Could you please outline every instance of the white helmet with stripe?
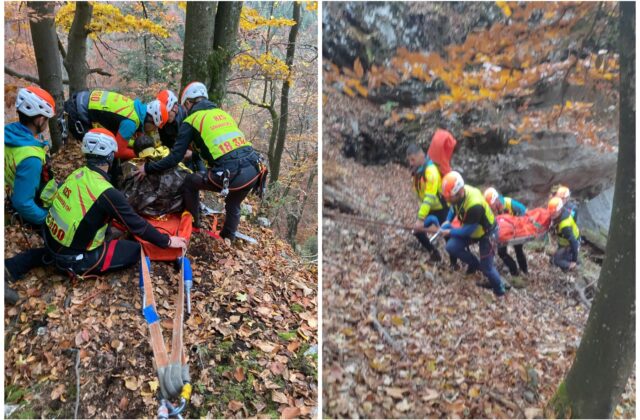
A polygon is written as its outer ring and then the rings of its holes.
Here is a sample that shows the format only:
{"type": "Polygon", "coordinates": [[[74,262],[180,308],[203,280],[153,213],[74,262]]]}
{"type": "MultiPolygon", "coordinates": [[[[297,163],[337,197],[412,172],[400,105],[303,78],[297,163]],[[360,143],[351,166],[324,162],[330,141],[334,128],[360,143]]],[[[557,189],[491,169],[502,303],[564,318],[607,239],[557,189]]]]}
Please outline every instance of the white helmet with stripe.
{"type": "Polygon", "coordinates": [[[55,113],[55,102],[51,94],[45,90],[37,86],[30,86],[28,87],[19,89],[16,100],[16,110],[23,114],[31,117],[41,115],[51,119],[55,113]]]}
{"type": "Polygon", "coordinates": [[[159,100],[155,99],[147,104],[147,113],[152,116],[154,123],[156,127],[161,128],[166,124],[169,118],[167,107],[159,100]]]}
{"type": "Polygon", "coordinates": [[[208,94],[206,86],[200,82],[192,82],[186,86],[182,94],[180,104],[184,105],[187,99],[192,99],[198,98],[203,97],[207,98],[208,94]]]}
{"type": "Polygon", "coordinates": [[[109,157],[111,154],[116,152],[118,148],[115,138],[111,132],[103,128],[90,129],[83,138],[81,151],[85,154],[104,157],[109,157]]]}
{"type": "Polygon", "coordinates": [[[168,89],[159,92],[156,98],[161,102],[167,105],[166,106],[167,111],[171,111],[172,108],[178,103],[178,99],[174,92],[168,89]]]}

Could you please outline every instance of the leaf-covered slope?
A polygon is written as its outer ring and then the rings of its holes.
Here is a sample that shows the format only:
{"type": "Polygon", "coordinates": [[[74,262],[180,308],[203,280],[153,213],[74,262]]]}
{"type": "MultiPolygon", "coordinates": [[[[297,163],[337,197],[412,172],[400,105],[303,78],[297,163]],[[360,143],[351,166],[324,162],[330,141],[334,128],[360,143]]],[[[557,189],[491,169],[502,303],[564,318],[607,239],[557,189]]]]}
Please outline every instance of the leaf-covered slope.
{"type": "MultiPolygon", "coordinates": [[[[467,277],[462,273],[434,267],[416,240],[408,232],[379,226],[363,227],[337,216],[326,216],[341,209],[366,218],[401,224],[413,223],[418,203],[412,190],[409,171],[397,165],[363,166],[341,156],[337,147],[325,148],[324,166],[326,185],[324,190],[325,216],[323,223],[323,412],[328,417],[409,418],[461,417],[478,418],[512,418],[538,416],[572,364],[588,313],[574,290],[575,275],[566,275],[550,266],[548,252],[556,246],[527,247],[530,274],[525,289],[513,289],[502,299],[495,298],[491,291],[475,286],[480,277],[467,277]]],[[[635,407],[635,383],[631,380],[616,416],[631,416],[635,407]]],[[[334,146],[340,142],[330,137],[327,142],[334,146]]]]}
{"type": "MultiPolygon", "coordinates": [[[[194,395],[187,415],[191,417],[312,416],[317,404],[317,323],[317,271],[300,260],[287,244],[270,231],[243,221],[240,226],[243,232],[258,239],[259,245],[253,246],[242,243],[231,246],[194,233],[187,255],[192,259],[194,277],[192,316],[186,320],[184,341],[190,364],[194,395]]],[[[13,416],[41,417],[72,417],[75,406],[76,386],[75,366],[77,348],[80,356],[80,417],[117,418],[151,417],[156,415],[157,403],[153,390],[157,385],[147,327],[142,316],[137,267],[105,276],[98,280],[72,281],[52,268],[34,270],[14,285],[25,299],[19,305],[5,308],[5,403],[21,405],[13,416]]],[[[165,338],[169,341],[176,293],[176,273],[170,263],[153,262],[152,275],[165,338]]],[[[5,227],[6,258],[27,247],[18,227],[5,227]]],[[[75,162],[55,165],[62,177],[82,160],[74,147],[60,162],[75,162]]],[[[37,235],[31,234],[31,243],[41,243],[37,235]]]]}

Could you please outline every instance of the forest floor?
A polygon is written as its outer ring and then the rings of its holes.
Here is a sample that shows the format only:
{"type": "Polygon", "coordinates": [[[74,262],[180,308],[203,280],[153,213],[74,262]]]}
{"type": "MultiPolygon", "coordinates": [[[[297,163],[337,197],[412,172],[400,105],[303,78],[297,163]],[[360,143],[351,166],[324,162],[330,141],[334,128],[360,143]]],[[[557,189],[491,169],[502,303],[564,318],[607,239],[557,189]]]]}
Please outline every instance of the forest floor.
{"type": "MultiPolygon", "coordinates": [[[[273,232],[242,220],[240,230],[257,239],[258,246],[241,242],[231,245],[194,232],[187,254],[193,265],[192,315],[185,320],[184,339],[194,391],[184,417],[232,418],[261,417],[271,418],[316,417],[317,410],[317,268],[303,262],[286,242],[276,237],[273,232]]],[[[15,307],[5,307],[5,418],[73,418],[79,391],[78,418],[155,418],[157,411],[157,381],[147,327],[142,316],[137,267],[104,276],[97,280],[69,280],[67,276],[50,267],[35,269],[13,285],[23,298],[15,307]],[[78,373],[81,387],[75,386],[78,373]]],[[[166,341],[169,342],[175,299],[177,274],[169,263],[154,262],[151,269],[155,295],[166,341]]],[[[58,179],[62,179],[82,161],[77,143],[54,159],[58,179]]],[[[10,257],[28,247],[18,226],[5,226],[5,257],[10,257]]],[[[31,244],[41,244],[41,238],[29,233],[31,244]]]]}
{"type": "MultiPolygon", "coordinates": [[[[335,205],[327,206],[328,202],[344,202],[358,217],[400,224],[413,224],[418,203],[413,192],[409,170],[399,165],[363,166],[342,156],[340,139],[326,137],[323,162],[324,180],[323,265],[323,415],[329,417],[410,418],[460,417],[473,418],[534,418],[543,416],[542,411],[571,366],[588,316],[588,310],[578,297],[574,287],[579,276],[596,279],[600,269],[587,254],[582,256],[585,262],[577,274],[565,274],[549,265],[549,257],[555,248],[555,241],[530,243],[525,246],[530,274],[516,281],[505,274],[502,262],[496,259],[496,263],[503,276],[516,286],[502,298],[496,298],[491,291],[475,286],[481,277],[466,277],[463,271],[453,272],[445,265],[435,266],[428,262],[429,256],[410,233],[381,226],[359,226],[342,217],[335,205]]],[[[615,411],[615,417],[627,418],[635,416],[635,380],[632,376],[615,411]]]]}

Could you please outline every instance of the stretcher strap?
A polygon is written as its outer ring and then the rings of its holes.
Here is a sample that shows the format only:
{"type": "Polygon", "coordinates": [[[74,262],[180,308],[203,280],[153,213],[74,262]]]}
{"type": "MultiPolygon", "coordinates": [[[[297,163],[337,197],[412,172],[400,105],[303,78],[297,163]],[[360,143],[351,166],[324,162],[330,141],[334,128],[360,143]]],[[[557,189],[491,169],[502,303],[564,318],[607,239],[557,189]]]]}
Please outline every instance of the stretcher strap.
{"type": "Polygon", "coordinates": [[[162,335],[162,331],[159,321],[159,317],[157,313],[152,284],[148,264],[141,246],[141,272],[143,280],[144,296],[144,300],[143,305],[145,318],[148,322],[150,334],[150,341],[157,369],[165,368],[169,363],[169,359],[162,335]]]}
{"type": "Polygon", "coordinates": [[[171,364],[178,364],[182,365],[183,345],[183,331],[184,309],[185,296],[184,295],[184,275],[185,271],[184,266],[184,252],[181,261],[181,274],[179,279],[178,294],[178,298],[176,303],[176,307],[173,324],[172,343],[170,361],[171,364]]]}

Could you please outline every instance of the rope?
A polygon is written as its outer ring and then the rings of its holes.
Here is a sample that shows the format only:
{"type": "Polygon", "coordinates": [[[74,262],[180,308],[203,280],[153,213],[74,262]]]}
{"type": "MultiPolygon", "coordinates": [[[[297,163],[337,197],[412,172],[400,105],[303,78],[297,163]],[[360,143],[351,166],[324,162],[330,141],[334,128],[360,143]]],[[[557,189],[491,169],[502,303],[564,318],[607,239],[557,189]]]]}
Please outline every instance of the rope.
{"type": "Polygon", "coordinates": [[[349,215],[341,213],[329,212],[325,210],[324,214],[333,218],[346,220],[363,225],[367,225],[378,226],[376,227],[382,226],[404,230],[409,231],[425,232],[428,230],[425,228],[417,229],[413,226],[397,224],[361,217],[353,215],[349,215]]]}

